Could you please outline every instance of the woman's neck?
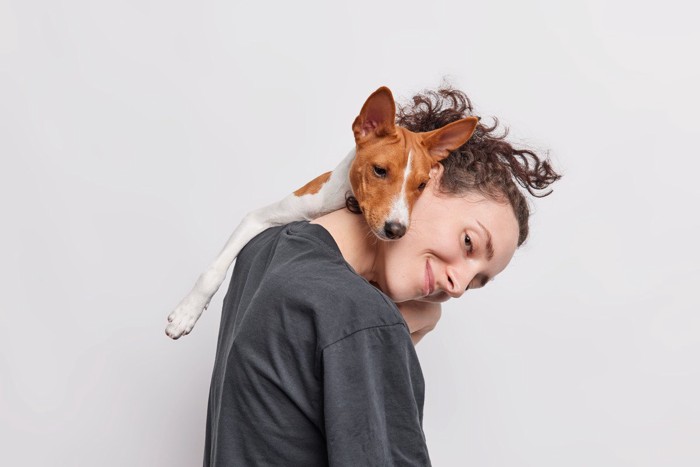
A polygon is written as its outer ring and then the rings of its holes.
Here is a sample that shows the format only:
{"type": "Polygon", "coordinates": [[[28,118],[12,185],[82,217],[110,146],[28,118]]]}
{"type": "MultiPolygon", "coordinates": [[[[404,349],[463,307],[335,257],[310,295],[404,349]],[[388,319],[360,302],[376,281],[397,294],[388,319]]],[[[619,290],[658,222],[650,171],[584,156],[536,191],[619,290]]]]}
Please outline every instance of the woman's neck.
{"type": "Polygon", "coordinates": [[[351,213],[345,209],[341,209],[322,216],[311,222],[322,226],[329,232],[336,242],[346,262],[350,264],[357,273],[371,282],[376,280],[376,265],[379,241],[371,232],[365,221],[363,216],[351,213]]]}

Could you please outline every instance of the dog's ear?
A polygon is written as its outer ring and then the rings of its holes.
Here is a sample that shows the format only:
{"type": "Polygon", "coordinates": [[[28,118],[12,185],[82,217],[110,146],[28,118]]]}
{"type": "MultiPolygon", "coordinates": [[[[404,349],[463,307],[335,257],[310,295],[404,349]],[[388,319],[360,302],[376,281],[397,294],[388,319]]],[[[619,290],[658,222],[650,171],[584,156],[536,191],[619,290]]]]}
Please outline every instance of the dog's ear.
{"type": "Polygon", "coordinates": [[[358,144],[365,141],[372,136],[380,137],[395,133],[395,103],[391,91],[386,87],[382,87],[377,90],[367,99],[360,112],[353,123],[352,128],[354,133],[355,139],[358,144]]]}
{"type": "Polygon", "coordinates": [[[435,161],[439,161],[445,158],[454,150],[460,147],[470,139],[479,121],[479,117],[468,117],[463,119],[453,122],[439,129],[420,134],[423,136],[423,143],[435,161]]]}

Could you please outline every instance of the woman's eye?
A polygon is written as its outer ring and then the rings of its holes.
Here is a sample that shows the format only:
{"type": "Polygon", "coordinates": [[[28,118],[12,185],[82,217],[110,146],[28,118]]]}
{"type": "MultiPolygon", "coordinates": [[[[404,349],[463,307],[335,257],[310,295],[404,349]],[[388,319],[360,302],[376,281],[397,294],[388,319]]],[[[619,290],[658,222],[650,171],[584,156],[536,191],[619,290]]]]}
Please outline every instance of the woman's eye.
{"type": "Polygon", "coordinates": [[[418,187],[419,192],[420,191],[423,191],[426,185],[426,182],[422,182],[418,187]]]}
{"type": "Polygon", "coordinates": [[[374,173],[377,177],[381,178],[385,178],[387,174],[387,169],[381,167],[374,165],[376,166],[373,166],[374,173]]]}
{"type": "Polygon", "coordinates": [[[473,250],[473,245],[470,237],[468,236],[470,235],[465,235],[465,244],[467,248],[469,253],[471,253],[473,250]]]}

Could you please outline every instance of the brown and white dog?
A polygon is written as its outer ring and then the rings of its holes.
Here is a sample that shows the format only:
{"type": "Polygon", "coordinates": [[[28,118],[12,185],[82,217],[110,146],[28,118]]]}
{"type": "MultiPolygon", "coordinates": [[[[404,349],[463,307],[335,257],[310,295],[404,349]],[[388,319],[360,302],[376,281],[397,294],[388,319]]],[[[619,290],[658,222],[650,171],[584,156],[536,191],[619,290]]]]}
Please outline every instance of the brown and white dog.
{"type": "Polygon", "coordinates": [[[390,90],[382,86],[368,98],[352,126],[356,145],[334,170],[318,177],[280,201],[249,213],[234,231],[221,252],[205,272],[201,274],[191,291],[168,317],[166,334],[174,339],[188,334],[224,280],[228,269],[244,246],[256,235],[270,227],[304,219],[310,220],[343,207],[348,193],[352,191],[370,228],[377,237],[383,240],[394,240],[403,236],[409,227],[412,207],[428,180],[430,169],[471,137],[478,121],[477,117],[468,117],[431,132],[415,133],[395,125],[395,103],[390,90]]]}

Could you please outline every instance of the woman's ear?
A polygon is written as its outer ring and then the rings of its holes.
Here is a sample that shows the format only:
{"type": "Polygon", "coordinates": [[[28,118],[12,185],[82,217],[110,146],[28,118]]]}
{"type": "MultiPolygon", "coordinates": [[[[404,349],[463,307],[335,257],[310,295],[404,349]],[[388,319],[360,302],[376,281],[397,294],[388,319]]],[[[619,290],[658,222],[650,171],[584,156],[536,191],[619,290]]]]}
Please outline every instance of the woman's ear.
{"type": "Polygon", "coordinates": [[[431,168],[429,172],[429,175],[430,179],[439,179],[442,175],[444,171],[444,167],[439,163],[435,163],[431,168]]]}

